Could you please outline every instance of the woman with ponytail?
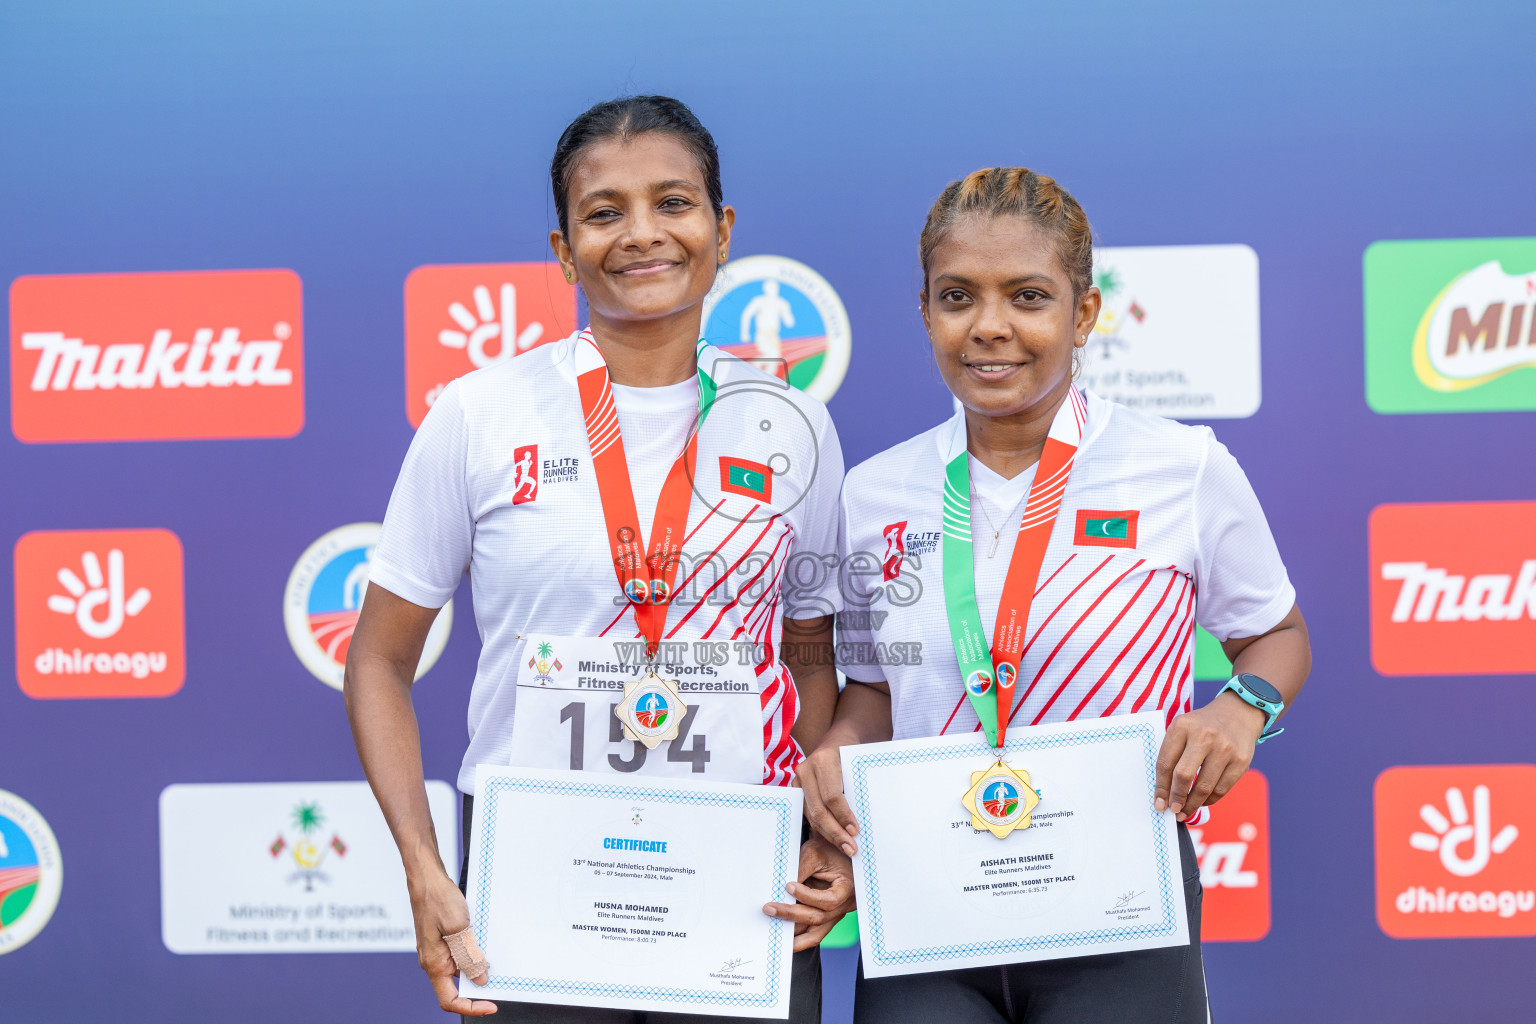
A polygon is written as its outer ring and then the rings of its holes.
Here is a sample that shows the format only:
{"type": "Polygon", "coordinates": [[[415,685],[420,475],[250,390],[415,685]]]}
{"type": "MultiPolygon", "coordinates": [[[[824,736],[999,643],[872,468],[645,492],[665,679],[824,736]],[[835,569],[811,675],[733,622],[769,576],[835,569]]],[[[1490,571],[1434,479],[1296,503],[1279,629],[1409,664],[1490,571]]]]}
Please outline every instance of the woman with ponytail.
{"type": "Polygon", "coordinates": [[[854,467],[844,484],[839,555],[873,552],[893,593],[872,592],[864,629],[839,629],[839,668],[848,676],[831,729],[799,770],[809,815],[817,831],[850,856],[858,848],[859,825],[844,796],[838,750],[843,745],[979,731],[984,724],[969,699],[951,626],[956,612],[978,619],[989,649],[985,689],[1010,690],[1011,703],[996,699],[996,717],[1013,728],[1143,711],[1161,711],[1168,729],[1158,760],[1154,809],[1176,817],[1190,938],[1187,946],[858,980],[855,1017],[862,1024],[917,1022],[1205,1022],[1207,1007],[1199,940],[1201,880],[1188,829],[1241,778],[1276,715],[1293,701],[1311,669],[1306,627],[1262,510],[1241,468],[1208,428],[1183,425],[1108,402],[1075,386],[1077,361],[1099,314],[1089,222],[1075,199],[1052,179],[1021,168],[990,168],[950,184],[934,204],[921,235],[920,311],[940,374],[961,407],[952,419],[854,467]],[[1192,635],[1197,622],[1219,638],[1238,675],[1214,700],[1193,707],[1192,635]],[[953,552],[927,543],[958,515],[971,540],[964,565],[944,565],[953,552]],[[921,645],[922,658],[884,665],[857,660],[858,653],[896,642],[921,645]],[[1011,655],[1003,653],[994,621],[1028,623],[1011,655]]]}

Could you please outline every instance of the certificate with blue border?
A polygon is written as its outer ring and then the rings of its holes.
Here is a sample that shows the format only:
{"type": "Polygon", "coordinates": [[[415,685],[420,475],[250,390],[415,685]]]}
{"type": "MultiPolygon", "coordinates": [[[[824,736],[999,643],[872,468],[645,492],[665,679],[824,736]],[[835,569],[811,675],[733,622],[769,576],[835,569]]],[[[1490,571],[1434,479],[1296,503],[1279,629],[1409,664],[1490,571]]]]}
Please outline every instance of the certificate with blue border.
{"type": "Polygon", "coordinates": [[[1189,941],[1174,815],[1153,811],[1156,757],[1165,732],[1162,713],[1144,713],[1009,730],[1005,761],[1014,769],[1027,772],[1040,797],[1029,826],[1001,839],[973,828],[970,813],[960,804],[973,776],[996,761],[981,733],[842,747],[844,789],[859,823],[859,852],[854,861],[864,976],[879,977],[1183,945],[1189,941]]]}
{"type": "Polygon", "coordinates": [[[803,797],[798,789],[666,779],[629,781],[592,773],[480,765],[471,834],[468,900],[474,932],[491,967],[484,987],[461,978],[460,992],[473,998],[714,1015],[780,1018],[788,1017],[793,925],[762,914],[764,903],[784,900],[784,885],[797,876],[803,797]]]}

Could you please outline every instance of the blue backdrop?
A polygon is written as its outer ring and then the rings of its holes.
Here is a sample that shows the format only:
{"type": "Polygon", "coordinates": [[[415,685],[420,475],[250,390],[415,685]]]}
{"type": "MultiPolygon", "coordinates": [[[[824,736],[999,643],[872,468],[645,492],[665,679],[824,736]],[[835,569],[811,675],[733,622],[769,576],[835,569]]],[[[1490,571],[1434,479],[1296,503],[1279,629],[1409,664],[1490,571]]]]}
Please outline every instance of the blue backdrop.
{"type": "MultiPolygon", "coordinates": [[[[222,1020],[430,1021],[442,1019],[411,955],[174,956],[160,942],[156,798],[168,783],[361,778],[339,697],[301,667],[284,636],[279,603],[290,566],[311,541],[338,524],[379,519],[412,430],[402,414],[402,282],[418,264],[544,260],[553,219],[546,167],[558,131],[589,103],[634,90],[670,93],[690,103],[720,142],[727,197],[740,212],[734,252],[790,255],[825,274],[848,306],[854,337],[849,375],[830,406],[851,465],[949,414],[949,398],[930,369],[916,306],[916,237],[929,203],[945,182],[981,165],[1021,163],[1056,176],[1082,200],[1104,245],[1242,242],[1258,251],[1262,270],[1263,405],[1253,418],[1215,423],[1263,500],[1312,628],[1316,670],[1284,740],[1261,751],[1272,797],[1273,927],[1265,940],[1206,947],[1213,1012],[1227,1021],[1529,1020],[1530,939],[1392,940],[1374,920],[1371,782],[1387,765],[1527,761],[1532,757],[1529,677],[1380,678],[1368,653],[1366,516],[1379,502],[1532,499],[1532,414],[1382,417],[1363,400],[1361,253],[1375,239],[1536,235],[1530,102],[1536,85],[1536,5],[1511,2],[838,4],[224,3],[6,3],[0,6],[0,282],[25,274],[290,266],[304,281],[306,425],[290,440],[27,445],[0,431],[0,537],[9,548],[25,531],[150,526],[174,530],[186,547],[188,682],[168,700],[31,700],[14,685],[0,686],[0,785],[37,805],[56,830],[67,868],[62,902],[44,933],[0,962],[0,1019],[19,1022],[222,1020]]],[[[453,779],[464,744],[464,710],[478,646],[466,594],[444,658],[418,689],[428,777],[453,779]]],[[[827,982],[843,1013],[851,959],[843,954],[827,982]]],[[[0,630],[0,664],[15,664],[10,629],[0,630]]],[[[0,588],[0,622],[12,620],[10,586],[0,588]]]]}

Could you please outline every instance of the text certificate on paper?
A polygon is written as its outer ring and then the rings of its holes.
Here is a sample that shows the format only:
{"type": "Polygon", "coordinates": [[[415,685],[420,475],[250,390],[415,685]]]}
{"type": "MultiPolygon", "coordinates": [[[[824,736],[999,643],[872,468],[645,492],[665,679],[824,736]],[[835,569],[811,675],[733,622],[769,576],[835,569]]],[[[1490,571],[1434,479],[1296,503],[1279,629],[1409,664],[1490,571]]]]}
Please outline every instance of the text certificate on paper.
{"type": "MultiPolygon", "coordinates": [[[[995,763],[997,755],[980,733],[842,747],[845,790],[859,822],[859,853],[854,862],[864,973],[868,978],[1182,945],[1189,939],[1174,815],[1153,811],[1156,756],[1165,732],[1161,712],[1118,716],[1007,731],[1006,764],[1027,775],[1040,800],[1030,813],[1030,827],[1016,829],[1004,839],[974,828],[971,813],[961,803],[975,774],[995,763]]],[[[976,794],[983,814],[988,800],[1007,800],[1008,792],[976,794]]]]}
{"type": "Polygon", "coordinates": [[[472,924],[491,971],[484,987],[461,978],[460,993],[475,998],[762,1018],[788,1017],[793,925],[762,914],[764,903],[785,901],[784,886],[797,876],[803,801],[799,789],[667,779],[629,781],[592,773],[480,765],[471,835],[468,898],[472,924]]]}

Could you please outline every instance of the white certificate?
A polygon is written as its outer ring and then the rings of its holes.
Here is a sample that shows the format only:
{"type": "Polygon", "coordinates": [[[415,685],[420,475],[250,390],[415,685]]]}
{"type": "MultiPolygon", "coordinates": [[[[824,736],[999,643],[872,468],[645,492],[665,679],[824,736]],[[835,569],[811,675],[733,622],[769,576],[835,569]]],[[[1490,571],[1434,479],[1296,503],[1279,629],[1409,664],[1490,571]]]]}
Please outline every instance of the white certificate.
{"type": "Polygon", "coordinates": [[[803,800],[799,789],[676,779],[622,780],[592,773],[480,765],[471,837],[468,899],[474,931],[491,969],[484,987],[461,978],[460,993],[475,998],[716,1015],[788,1018],[793,925],[762,914],[763,903],[786,901],[784,886],[797,876],[803,800]]]}
{"type": "Polygon", "coordinates": [[[1001,839],[973,828],[970,813],[960,804],[974,773],[995,763],[995,753],[980,733],[843,747],[844,787],[859,823],[859,853],[854,860],[864,974],[877,977],[1183,945],[1189,941],[1175,818],[1153,810],[1156,757],[1165,731],[1161,711],[1009,730],[1005,759],[1010,767],[1027,773],[1041,800],[1031,813],[1031,825],[1001,839]]]}

